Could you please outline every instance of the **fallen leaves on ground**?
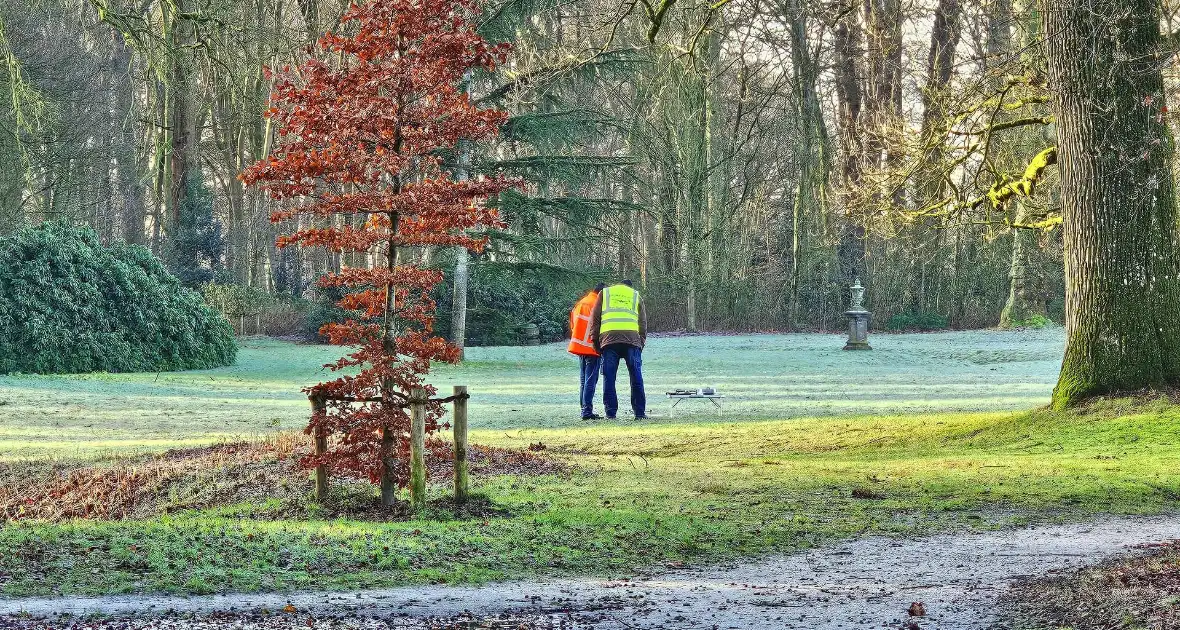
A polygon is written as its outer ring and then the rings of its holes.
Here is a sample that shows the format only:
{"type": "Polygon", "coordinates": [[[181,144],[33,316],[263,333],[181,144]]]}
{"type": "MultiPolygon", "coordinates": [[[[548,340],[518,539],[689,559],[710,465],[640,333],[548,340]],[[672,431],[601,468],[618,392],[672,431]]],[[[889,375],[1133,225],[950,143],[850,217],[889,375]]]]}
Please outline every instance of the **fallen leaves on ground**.
{"type": "MultiPolygon", "coordinates": [[[[136,519],[187,509],[200,509],[276,499],[303,503],[312,486],[308,471],[297,463],[310,449],[309,439],[299,433],[281,433],[263,440],[235,442],[197,448],[176,449],[153,455],[128,456],[91,464],[28,461],[0,464],[0,514],[5,520],[136,519]]],[[[468,449],[471,475],[535,475],[564,473],[568,466],[536,452],[472,445],[468,449]]],[[[428,473],[433,482],[448,483],[453,474],[453,448],[450,443],[434,437],[427,442],[428,473]]],[[[362,491],[370,486],[364,480],[334,476],[331,483],[356,486],[362,491]]]]}
{"type": "Polygon", "coordinates": [[[326,630],[572,630],[591,627],[576,613],[535,613],[503,614],[491,617],[478,617],[468,614],[451,617],[431,617],[423,618],[395,617],[389,618],[343,615],[314,618],[297,616],[295,620],[288,614],[239,613],[216,613],[205,615],[171,615],[149,618],[56,619],[48,620],[0,616],[0,627],[15,630],[285,630],[302,627],[326,630]]]}
{"type": "Polygon", "coordinates": [[[1135,554],[1088,568],[1027,580],[1014,587],[1013,595],[1005,613],[1014,628],[1070,627],[1104,630],[1132,627],[1148,630],[1180,630],[1180,539],[1141,547],[1135,554]]]}

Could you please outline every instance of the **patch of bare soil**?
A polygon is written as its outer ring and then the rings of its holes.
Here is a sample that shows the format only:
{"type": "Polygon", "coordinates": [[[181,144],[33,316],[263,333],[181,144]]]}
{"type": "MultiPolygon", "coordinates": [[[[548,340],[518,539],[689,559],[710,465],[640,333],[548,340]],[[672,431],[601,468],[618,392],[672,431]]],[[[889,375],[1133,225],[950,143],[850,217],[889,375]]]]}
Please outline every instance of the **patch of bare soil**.
{"type": "MultiPolygon", "coordinates": [[[[89,465],[67,462],[17,462],[0,464],[0,513],[5,520],[140,519],[188,509],[204,509],[229,506],[247,506],[253,516],[293,516],[315,509],[320,516],[342,515],[381,518],[397,517],[373,505],[373,486],[363,479],[333,476],[333,492],[324,506],[311,506],[307,500],[312,487],[309,472],[298,464],[310,447],[307,437],[297,433],[283,433],[263,440],[228,443],[206,447],[171,450],[160,454],[123,457],[89,465]]],[[[468,450],[472,476],[561,474],[568,471],[566,465],[541,453],[474,445],[468,450]]],[[[453,474],[452,445],[437,438],[428,441],[427,463],[430,481],[447,483],[453,474]]],[[[469,510],[475,515],[482,509],[477,500],[469,510]]]]}
{"type": "Polygon", "coordinates": [[[1008,627],[1033,629],[1066,627],[1105,630],[1140,628],[1147,630],[1180,630],[1180,539],[1167,542],[1140,546],[1136,553],[1091,567],[1022,581],[1013,588],[1013,597],[1006,614],[1008,627]]]}

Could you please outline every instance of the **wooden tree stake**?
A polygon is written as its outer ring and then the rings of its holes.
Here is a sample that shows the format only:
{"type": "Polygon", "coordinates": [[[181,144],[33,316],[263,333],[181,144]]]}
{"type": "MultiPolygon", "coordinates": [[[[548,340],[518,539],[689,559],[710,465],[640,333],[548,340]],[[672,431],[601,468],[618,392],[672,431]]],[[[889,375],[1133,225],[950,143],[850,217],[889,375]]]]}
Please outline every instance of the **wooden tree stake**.
{"type": "Polygon", "coordinates": [[[453,391],[455,398],[453,405],[454,458],[455,501],[459,504],[465,503],[468,499],[469,489],[468,464],[468,435],[467,392],[467,387],[462,385],[455,385],[453,391]]]}
{"type": "Polygon", "coordinates": [[[410,483],[411,505],[417,511],[426,505],[426,470],[424,458],[425,442],[425,423],[427,392],[423,389],[417,388],[412,391],[411,402],[411,460],[410,483]]]}
{"type": "MultiPolygon", "coordinates": [[[[327,496],[329,484],[327,465],[320,463],[315,466],[315,497],[317,501],[323,501],[327,496]]],[[[314,442],[314,454],[318,457],[322,456],[327,450],[327,436],[324,427],[320,426],[315,429],[314,442]]],[[[310,398],[313,410],[313,415],[318,415],[325,412],[327,405],[326,399],[318,395],[314,395],[310,398]]]]}

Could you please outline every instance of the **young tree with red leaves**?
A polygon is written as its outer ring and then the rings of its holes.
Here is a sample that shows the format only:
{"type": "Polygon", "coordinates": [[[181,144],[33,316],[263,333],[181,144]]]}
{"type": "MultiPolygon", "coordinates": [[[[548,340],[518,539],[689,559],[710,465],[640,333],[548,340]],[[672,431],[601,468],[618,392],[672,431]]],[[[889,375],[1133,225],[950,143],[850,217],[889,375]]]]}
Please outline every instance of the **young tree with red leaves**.
{"type": "MultiPolygon", "coordinates": [[[[327,324],[321,331],[334,344],[352,346],[354,351],[327,367],[358,372],[309,388],[308,393],[328,399],[327,410],[313,414],[306,432],[334,434],[339,439],[321,456],[310,456],[302,463],[355,471],[381,482],[381,504],[394,505],[396,489],[407,482],[410,417],[406,405],[416,387],[436,393],[424,380],[432,361],[456,362],[459,350],[432,334],[435,306],[429,292],[442,278],[441,272],[399,260],[400,249],[431,246],[481,250],[486,240],[469,235],[468,229],[501,224],[496,213],[483,202],[510,186],[503,177],[451,178],[443,169],[442,156],[461,142],[493,138],[506,119],[506,112],[476,108],[462,88],[464,76],[476,69],[491,69],[507,55],[507,47],[490,45],[474,32],[472,0],[373,0],[352,6],[342,18],[342,34],[327,34],[318,41],[323,58],[308,61],[294,73],[287,68],[277,80],[268,117],[276,123],[278,150],[242,173],[244,182],[264,188],[280,207],[270,218],[278,223],[302,216],[305,227],[278,238],[278,246],[322,247],[335,252],[362,252],[377,263],[367,268],[348,268],[320,279],[320,286],[348,291],[337,304],[355,314],[350,322],[327,324]]],[[[443,410],[438,402],[427,406],[427,432],[437,430],[443,410]]]]}

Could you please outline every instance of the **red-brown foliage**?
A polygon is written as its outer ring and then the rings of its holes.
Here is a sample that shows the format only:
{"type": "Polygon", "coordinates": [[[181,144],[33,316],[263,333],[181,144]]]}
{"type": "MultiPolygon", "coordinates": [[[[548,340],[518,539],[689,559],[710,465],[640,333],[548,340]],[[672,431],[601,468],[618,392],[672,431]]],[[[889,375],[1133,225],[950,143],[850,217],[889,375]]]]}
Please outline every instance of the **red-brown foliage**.
{"type": "MultiPolygon", "coordinates": [[[[147,519],[175,511],[252,504],[260,517],[304,517],[311,480],[296,462],[309,454],[311,444],[301,435],[283,432],[258,440],[172,450],[158,454],[122,457],[114,461],[89,464],[76,462],[0,463],[0,523],[25,519],[59,521],[74,519],[147,519]],[[278,506],[266,505],[266,499],[279,499],[278,506]]],[[[470,472],[484,476],[566,474],[569,468],[560,461],[533,452],[471,444],[469,451],[470,472]]],[[[428,479],[442,484],[453,478],[453,446],[439,438],[426,440],[428,479]]],[[[372,505],[343,503],[321,505],[350,518],[390,518],[389,510],[372,511],[372,505]]],[[[367,476],[341,474],[336,481],[340,487],[359,487],[367,483],[367,476]]]]}
{"type": "MultiPolygon", "coordinates": [[[[429,292],[441,279],[441,273],[399,260],[399,249],[428,246],[482,249],[485,240],[468,234],[472,228],[500,225],[498,215],[483,202],[510,185],[503,177],[452,178],[442,167],[442,155],[461,143],[494,137],[506,118],[505,112],[475,107],[461,87],[468,72],[491,69],[505,58],[507,48],[490,45],[474,32],[472,0],[374,0],[352,6],[342,18],[341,34],[327,34],[319,40],[320,57],[278,74],[267,116],[274,122],[278,138],[276,152],[245,170],[243,180],[266,190],[279,207],[271,216],[273,222],[297,222],[297,229],[278,238],[278,246],[320,247],[336,253],[375,253],[370,267],[348,268],[320,279],[320,286],[343,288],[347,293],[338,304],[354,313],[352,321],[325,326],[321,331],[334,344],[350,346],[354,350],[328,368],[356,372],[316,386],[308,391],[330,397],[327,412],[313,415],[306,432],[325,430],[335,437],[323,458],[307,457],[302,463],[362,472],[374,482],[389,474],[403,487],[407,481],[409,416],[404,403],[415,387],[436,393],[424,380],[432,361],[456,362],[459,351],[432,333],[435,307],[429,292]],[[390,452],[382,452],[379,432],[390,431],[396,438],[390,452]]],[[[427,432],[438,430],[442,408],[433,402],[427,412],[427,432]]]]}

